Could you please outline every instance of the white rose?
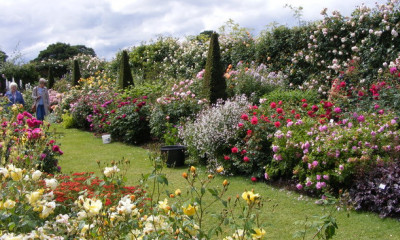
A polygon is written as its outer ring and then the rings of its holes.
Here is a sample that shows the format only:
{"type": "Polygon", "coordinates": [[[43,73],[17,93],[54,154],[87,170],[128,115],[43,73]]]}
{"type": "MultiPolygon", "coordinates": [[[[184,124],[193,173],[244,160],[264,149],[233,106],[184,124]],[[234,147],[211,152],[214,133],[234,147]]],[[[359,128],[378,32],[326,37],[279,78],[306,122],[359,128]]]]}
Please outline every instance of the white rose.
{"type": "Polygon", "coordinates": [[[40,170],[36,170],[36,171],[32,173],[32,179],[35,181],[39,180],[40,176],[41,178],[42,172],[40,170]]]}
{"type": "Polygon", "coordinates": [[[47,187],[48,187],[52,189],[52,190],[56,189],[58,185],[58,181],[57,180],[53,178],[54,179],[45,179],[46,188],[47,187]]]}

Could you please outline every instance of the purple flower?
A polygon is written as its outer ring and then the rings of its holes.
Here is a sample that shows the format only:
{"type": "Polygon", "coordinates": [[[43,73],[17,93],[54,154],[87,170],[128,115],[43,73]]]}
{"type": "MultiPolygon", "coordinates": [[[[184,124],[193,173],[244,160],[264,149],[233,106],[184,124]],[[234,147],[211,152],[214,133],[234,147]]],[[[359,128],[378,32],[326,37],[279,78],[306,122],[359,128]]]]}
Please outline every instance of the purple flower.
{"type": "Polygon", "coordinates": [[[283,159],[281,155],[279,154],[274,154],[273,158],[278,161],[281,161],[283,159]]]}
{"type": "Polygon", "coordinates": [[[275,153],[279,150],[279,146],[273,145],[272,148],[273,152],[275,152],[275,153]]]}
{"type": "Polygon", "coordinates": [[[264,177],[267,181],[269,178],[269,177],[268,173],[266,173],[265,172],[264,177]]]}
{"type": "Polygon", "coordinates": [[[365,121],[365,117],[362,115],[361,115],[357,117],[358,122],[364,122],[365,121]]]}
{"type": "Polygon", "coordinates": [[[334,110],[335,113],[341,113],[342,110],[338,107],[337,106],[334,110]]]}
{"type": "Polygon", "coordinates": [[[339,170],[342,170],[340,171],[344,170],[344,166],[342,164],[340,165],[339,166],[339,170]]]}
{"type": "Polygon", "coordinates": [[[321,189],[322,187],[321,182],[317,182],[316,185],[316,189],[321,189]]]}
{"type": "Polygon", "coordinates": [[[390,69],[390,73],[393,74],[397,72],[397,68],[395,67],[391,67],[390,69]]]}
{"type": "Polygon", "coordinates": [[[307,181],[306,186],[308,187],[312,185],[312,182],[311,181],[307,181]]]}
{"type": "Polygon", "coordinates": [[[376,132],[374,131],[372,131],[371,134],[372,136],[376,136],[376,132]]]}
{"type": "Polygon", "coordinates": [[[298,190],[302,190],[303,189],[303,185],[299,183],[299,184],[296,185],[296,187],[298,190]]]}
{"type": "Polygon", "coordinates": [[[318,161],[313,161],[312,163],[313,167],[319,166],[318,165],[318,161]]]}
{"type": "Polygon", "coordinates": [[[323,177],[325,180],[329,180],[329,175],[323,175],[323,177]]]}
{"type": "Polygon", "coordinates": [[[318,181],[321,180],[321,175],[316,175],[316,178],[318,181]]]}

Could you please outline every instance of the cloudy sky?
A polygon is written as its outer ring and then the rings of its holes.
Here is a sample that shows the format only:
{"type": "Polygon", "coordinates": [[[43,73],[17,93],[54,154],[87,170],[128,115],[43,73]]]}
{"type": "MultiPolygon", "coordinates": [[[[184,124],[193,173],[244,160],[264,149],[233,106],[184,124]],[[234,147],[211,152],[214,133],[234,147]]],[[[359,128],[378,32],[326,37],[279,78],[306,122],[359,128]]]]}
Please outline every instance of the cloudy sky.
{"type": "Polygon", "coordinates": [[[142,0],[64,0],[60,1],[48,0],[0,0],[0,49],[11,57],[15,51],[22,54],[25,61],[33,59],[50,44],[60,42],[76,45],[80,44],[94,49],[98,56],[108,60],[112,59],[117,51],[128,47],[137,45],[155,38],[159,35],[170,36],[182,38],[191,35],[195,35],[205,30],[217,30],[230,19],[241,26],[252,29],[253,34],[257,34],[269,24],[274,21],[284,25],[292,26],[296,24],[296,20],[293,16],[293,11],[284,7],[286,3],[295,7],[303,6],[303,20],[318,20],[322,19],[320,12],[324,7],[328,7],[328,14],[337,9],[344,15],[349,16],[355,8],[363,3],[370,7],[374,7],[376,2],[385,4],[386,0],[248,0],[142,0]]]}

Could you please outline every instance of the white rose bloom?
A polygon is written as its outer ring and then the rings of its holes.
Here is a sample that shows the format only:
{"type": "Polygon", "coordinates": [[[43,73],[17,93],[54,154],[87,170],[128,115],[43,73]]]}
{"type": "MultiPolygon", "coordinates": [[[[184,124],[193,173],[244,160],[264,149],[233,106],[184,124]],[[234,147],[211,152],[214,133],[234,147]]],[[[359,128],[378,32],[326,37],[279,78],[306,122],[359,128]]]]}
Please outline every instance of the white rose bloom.
{"type": "Polygon", "coordinates": [[[112,166],[114,167],[106,167],[104,170],[104,174],[106,177],[110,177],[111,175],[120,171],[120,169],[116,166],[112,166]]]}
{"type": "Polygon", "coordinates": [[[77,213],[77,218],[78,220],[82,220],[87,218],[87,215],[85,211],[81,211],[77,213]]]}
{"type": "Polygon", "coordinates": [[[56,189],[58,185],[58,181],[57,180],[53,178],[54,179],[45,179],[46,188],[47,187],[48,187],[52,189],[52,190],[56,189]]]}
{"type": "Polygon", "coordinates": [[[35,181],[39,180],[40,176],[41,178],[42,172],[40,170],[36,170],[36,171],[32,173],[32,179],[35,181]]]}
{"type": "Polygon", "coordinates": [[[5,168],[0,168],[0,175],[3,175],[6,179],[9,175],[9,171],[5,168]]]}

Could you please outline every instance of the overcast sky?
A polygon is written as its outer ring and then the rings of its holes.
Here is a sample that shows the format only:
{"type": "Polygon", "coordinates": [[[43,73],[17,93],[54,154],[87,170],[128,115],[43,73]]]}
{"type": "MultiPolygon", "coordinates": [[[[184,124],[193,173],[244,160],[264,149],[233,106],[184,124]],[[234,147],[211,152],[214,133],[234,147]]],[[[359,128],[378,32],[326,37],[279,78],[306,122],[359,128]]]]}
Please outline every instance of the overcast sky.
{"type": "Polygon", "coordinates": [[[284,25],[292,26],[297,24],[292,11],[284,6],[289,4],[295,7],[303,6],[303,20],[318,20],[322,19],[320,12],[324,7],[328,7],[328,14],[337,9],[344,15],[349,16],[355,8],[363,3],[370,7],[374,7],[376,2],[385,4],[386,0],[232,0],[195,0],[145,0],[141,1],[133,0],[64,0],[60,1],[50,0],[0,0],[0,49],[12,57],[15,50],[23,54],[24,61],[33,59],[50,44],[58,42],[68,43],[72,45],[83,45],[93,48],[98,56],[108,60],[112,59],[117,51],[132,46],[154,39],[159,35],[178,37],[183,37],[197,34],[205,30],[217,30],[230,19],[241,26],[253,29],[253,33],[257,34],[269,24],[274,21],[284,25]]]}

